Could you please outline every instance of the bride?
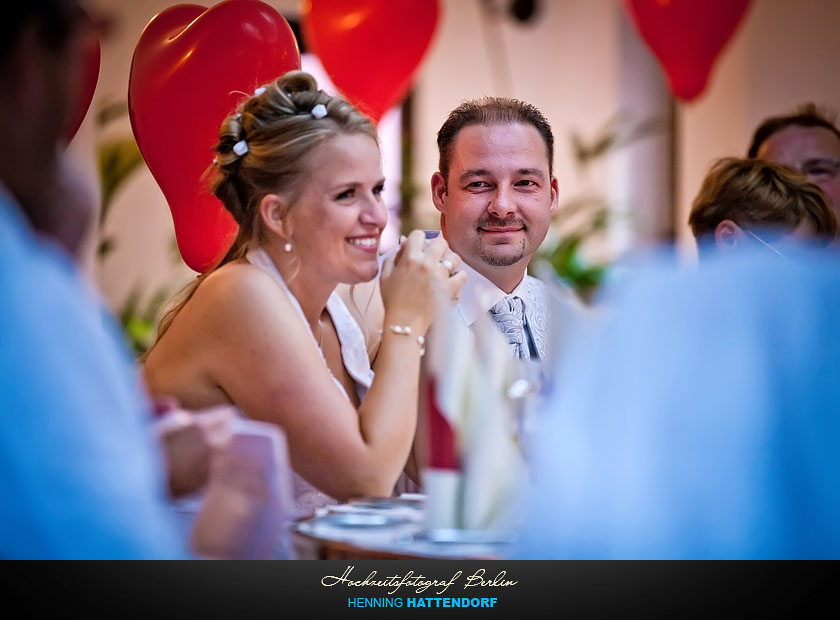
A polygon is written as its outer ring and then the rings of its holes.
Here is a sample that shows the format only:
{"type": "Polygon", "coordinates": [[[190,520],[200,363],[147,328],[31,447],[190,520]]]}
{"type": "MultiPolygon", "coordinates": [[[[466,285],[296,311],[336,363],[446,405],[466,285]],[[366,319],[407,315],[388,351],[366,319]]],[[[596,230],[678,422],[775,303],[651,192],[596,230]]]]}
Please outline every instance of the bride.
{"type": "Polygon", "coordinates": [[[366,282],[377,276],[379,239],[388,215],[381,194],[384,183],[374,125],[346,101],[319,91],[312,76],[296,70],[261,88],[222,123],[214,161],[212,189],[239,224],[239,236],[219,266],[199,278],[160,322],[158,340],[145,361],[144,373],[152,394],[175,396],[185,408],[198,408],[232,402],[249,418],[276,423],[285,431],[295,476],[297,504],[305,510],[354,496],[389,496],[411,451],[417,416],[418,377],[424,337],[439,305],[456,297],[466,275],[455,271],[460,261],[441,237],[426,245],[423,232],[413,231],[393,258],[382,265],[381,288],[385,309],[384,330],[372,369],[363,333],[336,292],[336,285],[366,282]]]}

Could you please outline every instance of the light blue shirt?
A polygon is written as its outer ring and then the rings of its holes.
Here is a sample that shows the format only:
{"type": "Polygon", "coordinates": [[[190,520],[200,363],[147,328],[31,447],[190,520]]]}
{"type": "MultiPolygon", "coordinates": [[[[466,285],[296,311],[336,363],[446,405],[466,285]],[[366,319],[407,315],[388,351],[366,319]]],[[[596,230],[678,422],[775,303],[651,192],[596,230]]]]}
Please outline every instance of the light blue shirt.
{"type": "Polygon", "coordinates": [[[621,295],[607,298],[610,308],[599,329],[577,337],[556,369],[558,387],[545,413],[535,472],[535,492],[527,515],[520,558],[840,558],[840,258],[829,253],[794,252],[787,260],[761,251],[707,260],[695,271],[660,265],[638,271],[622,285],[621,295]]]}
{"type": "Polygon", "coordinates": [[[149,431],[147,407],[131,362],[118,342],[116,328],[87,287],[69,258],[46,241],[37,238],[0,184],[0,409],[0,558],[80,559],[85,558],[178,558],[185,553],[164,500],[162,463],[149,431]]]}

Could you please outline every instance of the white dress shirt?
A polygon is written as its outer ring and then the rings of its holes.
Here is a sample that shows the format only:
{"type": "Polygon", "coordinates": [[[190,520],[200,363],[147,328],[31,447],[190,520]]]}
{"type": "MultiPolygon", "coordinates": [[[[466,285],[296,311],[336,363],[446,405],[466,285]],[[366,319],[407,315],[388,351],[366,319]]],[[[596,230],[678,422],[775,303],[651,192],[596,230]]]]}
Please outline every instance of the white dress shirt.
{"type": "Polygon", "coordinates": [[[548,344],[548,330],[547,315],[548,306],[547,291],[544,284],[537,279],[529,276],[524,272],[521,281],[511,293],[506,293],[487,278],[463,262],[458,269],[467,273],[467,279],[461,290],[461,294],[457,309],[466,326],[471,329],[480,314],[486,313],[496,304],[508,295],[520,297],[523,301],[525,309],[525,329],[526,337],[532,357],[545,358],[548,344]]]}

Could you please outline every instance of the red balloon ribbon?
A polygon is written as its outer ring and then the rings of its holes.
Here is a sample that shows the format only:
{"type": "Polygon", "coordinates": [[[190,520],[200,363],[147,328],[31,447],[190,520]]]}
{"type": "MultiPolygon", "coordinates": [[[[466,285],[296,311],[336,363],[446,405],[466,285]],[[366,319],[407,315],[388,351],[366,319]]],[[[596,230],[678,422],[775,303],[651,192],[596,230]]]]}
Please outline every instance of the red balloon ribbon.
{"type": "Polygon", "coordinates": [[[741,22],[750,4],[750,0],[625,0],[625,7],[637,29],[666,72],[670,89],[675,96],[685,101],[691,101],[703,92],[716,59],[741,22]]]}
{"type": "Polygon", "coordinates": [[[306,41],[319,58],[334,84],[354,105],[378,123],[385,112],[402,99],[408,90],[414,73],[429,46],[437,24],[439,11],[437,0],[307,0],[302,7],[303,33],[306,41]]]}
{"type": "Polygon", "coordinates": [[[235,237],[238,227],[232,217],[206,187],[203,175],[213,159],[212,148],[217,141],[221,122],[254,88],[300,66],[300,57],[297,42],[288,23],[274,8],[257,0],[227,0],[210,8],[192,4],[175,5],[156,15],[142,32],[132,59],[128,98],[131,123],[140,151],[169,204],[181,255],[189,267],[201,273],[219,262],[235,237]]]}

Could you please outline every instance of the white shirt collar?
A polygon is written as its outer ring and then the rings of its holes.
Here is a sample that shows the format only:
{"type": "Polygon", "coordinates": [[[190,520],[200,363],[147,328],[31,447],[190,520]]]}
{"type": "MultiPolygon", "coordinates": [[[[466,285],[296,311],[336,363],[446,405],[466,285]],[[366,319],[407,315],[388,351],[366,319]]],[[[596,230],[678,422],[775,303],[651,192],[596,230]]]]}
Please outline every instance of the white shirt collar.
{"type": "MultiPolygon", "coordinates": [[[[467,273],[467,279],[461,290],[460,297],[457,307],[459,313],[467,326],[471,326],[480,314],[488,311],[508,294],[484,276],[463,262],[458,269],[467,273]]],[[[519,283],[510,295],[522,298],[527,308],[529,300],[527,294],[527,283],[524,270],[523,276],[519,283]]]]}

